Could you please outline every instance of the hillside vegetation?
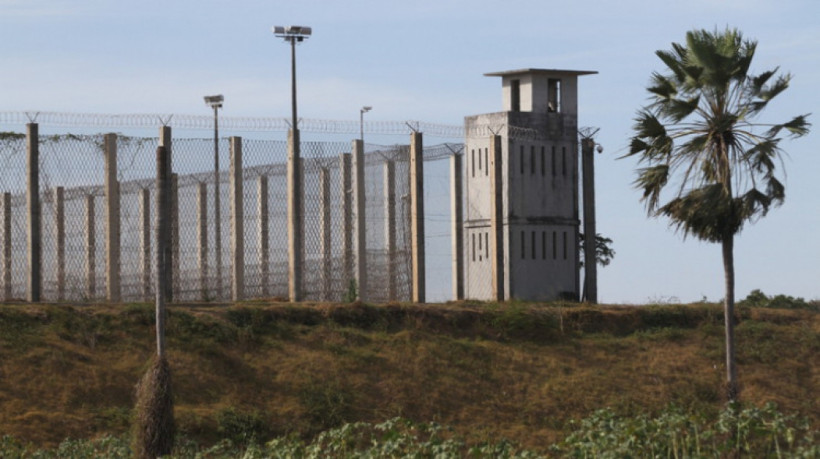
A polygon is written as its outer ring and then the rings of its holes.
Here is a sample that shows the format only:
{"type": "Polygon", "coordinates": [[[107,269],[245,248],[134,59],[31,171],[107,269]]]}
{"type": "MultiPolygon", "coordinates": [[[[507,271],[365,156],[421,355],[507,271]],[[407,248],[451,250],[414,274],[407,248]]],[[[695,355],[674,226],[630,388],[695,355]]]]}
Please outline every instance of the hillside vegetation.
{"type": "MultiPolygon", "coordinates": [[[[451,426],[465,441],[511,440],[539,451],[571,432],[570,420],[587,417],[604,407],[624,416],[659,414],[672,407],[715,417],[724,407],[723,329],[721,307],[710,304],[629,307],[607,306],[593,307],[567,303],[533,304],[454,303],[431,305],[391,304],[382,306],[248,302],[236,305],[171,305],[167,331],[178,428],[185,437],[207,444],[226,438],[258,437],[259,441],[291,433],[304,438],[347,422],[377,423],[398,417],[419,422],[435,422],[451,426]]],[[[91,438],[105,434],[122,435],[129,430],[136,383],[154,349],[152,305],[5,305],[0,305],[0,434],[48,448],[67,438],[91,438]]],[[[782,412],[805,416],[816,428],[820,421],[820,317],[816,311],[743,307],[737,313],[738,362],[743,401],[760,406],[774,401],[782,412]]]]}

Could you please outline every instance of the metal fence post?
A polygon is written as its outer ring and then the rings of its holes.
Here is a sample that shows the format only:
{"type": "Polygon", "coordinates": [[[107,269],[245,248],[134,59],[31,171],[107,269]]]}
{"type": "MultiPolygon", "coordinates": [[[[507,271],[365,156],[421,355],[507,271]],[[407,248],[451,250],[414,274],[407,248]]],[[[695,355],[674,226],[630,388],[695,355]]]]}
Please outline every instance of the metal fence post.
{"type": "MultiPolygon", "coordinates": [[[[173,276],[174,255],[173,214],[173,201],[172,194],[173,180],[172,176],[173,164],[172,133],[171,126],[161,126],[159,136],[159,146],[164,147],[164,152],[163,157],[167,163],[165,166],[168,176],[166,179],[170,182],[168,186],[166,200],[169,214],[168,216],[168,234],[162,235],[168,239],[164,240],[163,249],[165,254],[162,258],[164,264],[163,268],[166,276],[173,276]]],[[[165,295],[164,300],[172,303],[174,295],[174,283],[172,278],[172,282],[163,282],[162,285],[165,291],[165,295]]],[[[156,211],[157,215],[165,210],[159,206],[159,200],[156,211]]],[[[159,275],[159,267],[157,267],[157,275],[159,275]]]]}
{"type": "Polygon", "coordinates": [[[57,295],[58,302],[65,300],[65,255],[65,222],[64,187],[59,186],[54,189],[55,238],[56,273],[57,295]]]}
{"type": "Polygon", "coordinates": [[[463,212],[462,155],[455,154],[450,157],[450,171],[451,219],[452,257],[453,255],[452,268],[452,273],[453,295],[454,300],[460,300],[464,299],[464,265],[463,254],[464,250],[463,237],[463,212]]]}
{"type": "Polygon", "coordinates": [[[353,168],[355,185],[354,190],[354,196],[356,219],[356,281],[358,285],[358,299],[364,301],[367,297],[367,257],[366,234],[366,202],[364,177],[365,165],[363,143],[358,139],[352,141],[353,159],[353,168]]]}
{"type": "Polygon", "coordinates": [[[342,207],[342,250],[343,264],[342,289],[347,291],[353,278],[353,237],[352,204],[352,167],[351,154],[346,153],[342,153],[340,157],[340,164],[342,207]]]}
{"type": "Polygon", "coordinates": [[[288,220],[287,224],[288,234],[289,284],[289,298],[291,302],[298,302],[302,300],[303,260],[304,230],[302,209],[303,195],[303,178],[300,157],[300,145],[299,130],[293,125],[288,134],[287,188],[288,212],[288,220]]]}

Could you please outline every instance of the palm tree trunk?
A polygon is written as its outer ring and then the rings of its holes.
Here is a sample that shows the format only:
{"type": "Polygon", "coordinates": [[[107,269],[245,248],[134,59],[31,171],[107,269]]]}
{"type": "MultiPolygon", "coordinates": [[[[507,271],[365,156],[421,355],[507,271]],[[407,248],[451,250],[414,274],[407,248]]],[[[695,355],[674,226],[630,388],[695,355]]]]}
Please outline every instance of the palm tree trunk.
{"type": "Polygon", "coordinates": [[[725,349],[726,359],[727,381],[726,389],[728,401],[733,402],[738,401],[739,395],[735,358],[734,333],[734,312],[735,300],[734,296],[735,286],[735,282],[733,248],[734,235],[730,235],[722,241],[722,251],[724,268],[725,280],[724,320],[725,324],[725,349]]]}

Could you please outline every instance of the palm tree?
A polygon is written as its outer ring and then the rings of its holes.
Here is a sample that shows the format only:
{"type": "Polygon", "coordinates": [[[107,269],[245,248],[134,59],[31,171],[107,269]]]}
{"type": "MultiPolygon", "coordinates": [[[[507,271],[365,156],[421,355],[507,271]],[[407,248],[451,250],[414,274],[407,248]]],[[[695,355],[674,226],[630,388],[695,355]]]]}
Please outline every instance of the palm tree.
{"type": "Polygon", "coordinates": [[[653,73],[649,90],[651,103],[639,111],[633,128],[634,132],[628,156],[637,156],[642,167],[637,170],[636,188],[643,189],[642,199],[650,216],[664,216],[670,218],[670,225],[683,232],[684,236],[693,235],[699,239],[721,244],[725,277],[724,317],[728,400],[735,401],[739,395],[735,362],[733,319],[735,282],[733,250],[735,237],[746,222],[753,222],[784,201],[784,186],[775,173],[776,163],[782,164],[781,132],[797,138],[808,133],[807,115],[798,116],[783,124],[766,124],[756,121],[771,100],[789,87],[790,74],[778,75],[778,68],[755,75],[748,73],[758,43],[743,38],[739,31],[727,29],[723,32],[700,30],[688,31],[685,44],[673,43],[670,51],[655,52],[669,70],[667,74],[653,73]],[[669,184],[672,198],[662,204],[662,192],[669,184]]]}

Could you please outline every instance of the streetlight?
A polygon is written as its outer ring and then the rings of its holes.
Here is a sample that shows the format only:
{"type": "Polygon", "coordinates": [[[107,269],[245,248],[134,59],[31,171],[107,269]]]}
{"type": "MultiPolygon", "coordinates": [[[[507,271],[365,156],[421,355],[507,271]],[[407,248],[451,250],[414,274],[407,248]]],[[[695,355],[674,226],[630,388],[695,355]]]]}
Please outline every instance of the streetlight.
{"type": "Polygon", "coordinates": [[[282,38],[291,44],[291,48],[292,100],[292,126],[294,130],[297,129],[297,109],[296,86],[296,61],[295,46],[297,42],[302,42],[312,34],[312,27],[300,26],[290,26],[286,27],[280,26],[273,26],[272,30],[275,36],[282,38]]]}
{"type": "Polygon", "coordinates": [[[363,122],[363,117],[364,113],[368,112],[373,109],[372,108],[371,106],[363,106],[360,110],[360,139],[363,147],[364,149],[363,122]]]}
{"type": "Polygon", "coordinates": [[[297,42],[302,42],[312,34],[312,28],[303,26],[275,26],[271,28],[275,36],[282,38],[291,44],[292,108],[291,146],[288,158],[287,176],[288,186],[288,221],[287,226],[288,230],[289,272],[289,295],[290,301],[295,302],[302,301],[302,264],[304,243],[303,238],[303,217],[302,213],[303,191],[301,170],[300,147],[297,113],[296,78],[296,61],[295,46],[297,42]]]}
{"type": "Polygon", "coordinates": [[[214,109],[214,114],[214,230],[215,252],[216,280],[216,284],[217,298],[221,297],[222,289],[222,277],[221,266],[222,262],[221,255],[221,223],[220,200],[219,153],[218,118],[218,109],[222,107],[224,99],[223,95],[204,96],[205,103],[214,109]]]}

